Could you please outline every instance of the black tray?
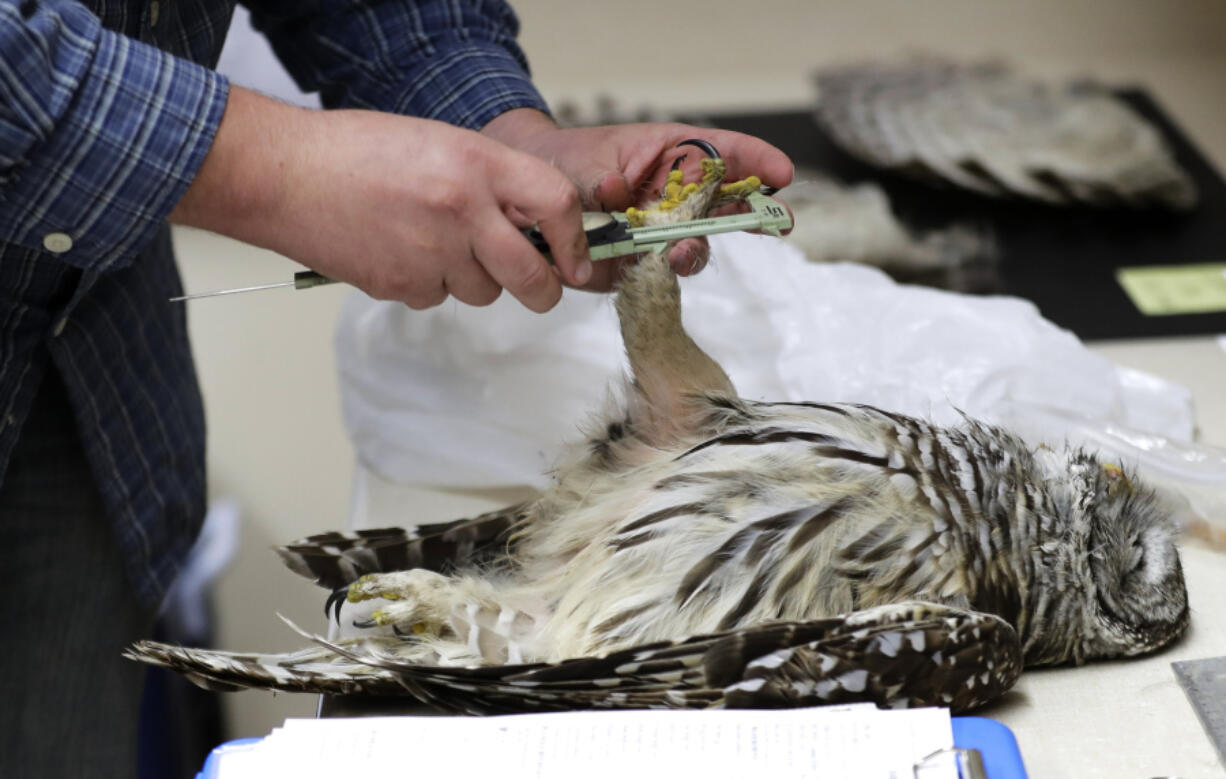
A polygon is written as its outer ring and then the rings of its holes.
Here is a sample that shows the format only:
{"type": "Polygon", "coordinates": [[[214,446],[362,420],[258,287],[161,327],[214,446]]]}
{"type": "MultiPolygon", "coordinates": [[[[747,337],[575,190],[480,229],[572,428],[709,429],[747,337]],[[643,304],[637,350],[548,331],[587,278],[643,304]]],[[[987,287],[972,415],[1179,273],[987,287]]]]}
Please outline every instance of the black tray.
{"type": "Polygon", "coordinates": [[[1163,131],[1179,162],[1196,183],[1200,199],[1193,211],[1177,212],[1079,207],[1063,208],[1016,200],[998,200],[951,189],[938,188],[869,167],[839,150],[819,129],[810,110],[747,114],[707,114],[685,117],[685,121],[748,133],[762,138],[786,151],[799,167],[816,168],[849,183],[873,180],[886,190],[895,213],[909,226],[922,230],[944,227],[956,221],[986,225],[996,237],[1000,258],[994,269],[978,278],[968,291],[1014,295],[1034,301],[1045,317],[1086,340],[1226,333],[1226,312],[1182,315],[1143,316],[1115,280],[1115,269],[1126,266],[1226,262],[1226,183],[1150,96],[1140,89],[1123,89],[1116,94],[1163,131]]]}

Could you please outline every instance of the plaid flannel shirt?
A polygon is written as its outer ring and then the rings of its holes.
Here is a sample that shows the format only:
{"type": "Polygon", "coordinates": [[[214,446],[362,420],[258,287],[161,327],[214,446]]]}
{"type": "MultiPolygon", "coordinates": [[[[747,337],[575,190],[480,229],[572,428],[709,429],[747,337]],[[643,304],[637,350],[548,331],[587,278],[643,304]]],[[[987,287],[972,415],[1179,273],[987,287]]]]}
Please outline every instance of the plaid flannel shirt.
{"type": "MultiPolygon", "coordinates": [[[[93,473],[129,566],[127,573],[143,603],[155,604],[174,577],[199,528],[205,505],[205,422],[187,337],[184,307],[167,301],[181,291],[166,220],[204,159],[224,110],[229,83],[214,70],[235,4],[230,0],[0,0],[0,479],[45,371],[57,370],[64,378],[93,473]]],[[[326,107],[358,107],[433,118],[475,129],[512,107],[546,107],[529,81],[524,56],[515,43],[518,20],[501,0],[250,0],[251,15],[302,88],[320,93],[326,107]]]]}

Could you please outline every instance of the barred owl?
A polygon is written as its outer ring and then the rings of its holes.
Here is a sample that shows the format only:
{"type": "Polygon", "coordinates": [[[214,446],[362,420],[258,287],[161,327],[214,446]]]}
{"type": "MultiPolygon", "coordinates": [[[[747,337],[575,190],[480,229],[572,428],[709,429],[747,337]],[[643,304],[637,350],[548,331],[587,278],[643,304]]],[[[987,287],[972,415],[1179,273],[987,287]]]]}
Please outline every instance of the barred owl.
{"type": "MultiPolygon", "coordinates": [[[[204,686],[413,696],[447,710],[477,712],[596,707],[793,706],[855,700],[971,709],[1003,693],[1026,666],[1148,653],[1175,639],[1188,623],[1187,599],[1169,513],[1158,495],[1116,466],[1078,450],[1032,449],[1008,432],[969,420],[948,429],[863,404],[754,401],[739,398],[724,371],[694,343],[681,326],[679,287],[661,251],[643,257],[622,279],[615,302],[633,376],[623,398],[557,472],[554,487],[532,502],[467,520],[415,528],[321,534],[279,549],[289,568],[336,591],[326,607],[359,633],[284,656],[211,652],[144,642],[131,648],[130,657],[179,669],[204,686]]],[[[683,186],[675,170],[664,202],[635,216],[644,222],[693,219],[758,187],[755,179],[722,186],[724,165],[713,153],[697,186],[683,186]]]]}

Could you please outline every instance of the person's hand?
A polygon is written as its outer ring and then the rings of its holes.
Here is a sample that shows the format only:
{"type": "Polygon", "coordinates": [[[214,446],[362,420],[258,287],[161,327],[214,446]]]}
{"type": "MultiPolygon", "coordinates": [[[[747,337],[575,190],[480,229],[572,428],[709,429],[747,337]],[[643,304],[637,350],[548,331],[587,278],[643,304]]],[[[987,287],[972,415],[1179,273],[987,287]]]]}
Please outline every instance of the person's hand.
{"type": "Polygon", "coordinates": [[[561,280],[578,287],[589,283],[592,269],[581,224],[579,190],[563,172],[538,157],[512,149],[481,134],[437,122],[366,111],[311,111],[295,108],[235,87],[211,150],[191,186],[171,215],[172,221],[212,230],[280,253],[336,280],[350,283],[377,298],[400,300],[417,309],[439,304],[450,295],[475,306],[493,302],[504,288],[534,312],[549,310],[561,296],[561,280]],[[550,246],[556,272],[519,230],[537,223],[550,246]]]}
{"type": "MultiPolygon", "coordinates": [[[[687,154],[686,170],[695,178],[701,153],[691,147],[676,148],[678,143],[689,138],[698,138],[712,142],[727,163],[727,178],[736,180],[756,174],[765,185],[781,189],[792,181],[793,165],[785,153],[758,138],[735,132],[671,123],[631,124],[589,128],[559,129],[548,116],[532,109],[517,109],[502,114],[486,125],[481,132],[510,146],[550,161],[566,174],[580,190],[584,210],[623,210],[658,195],[674,159],[687,154]]],[[[669,255],[671,267],[682,276],[699,271],[705,265],[710,252],[706,239],[680,240],[669,255]]],[[[602,290],[609,289],[620,273],[622,259],[595,263],[595,272],[585,288],[602,290]]]]}

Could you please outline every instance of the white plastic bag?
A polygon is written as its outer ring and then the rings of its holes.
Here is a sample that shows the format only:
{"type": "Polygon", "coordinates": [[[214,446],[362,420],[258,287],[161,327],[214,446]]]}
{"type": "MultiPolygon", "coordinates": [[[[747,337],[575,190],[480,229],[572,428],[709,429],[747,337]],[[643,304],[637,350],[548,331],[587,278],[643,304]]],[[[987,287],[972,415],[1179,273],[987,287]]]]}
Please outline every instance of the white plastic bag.
{"type": "MultiPolygon", "coordinates": [[[[1226,484],[1226,459],[1216,450],[1192,445],[1194,415],[1188,390],[1159,378],[1117,366],[1085,348],[1075,336],[1043,319],[1032,304],[1015,298],[971,296],[897,284],[877,269],[853,265],[816,265],[805,261],[798,251],[773,238],[732,233],[712,239],[713,262],[703,274],[682,281],[684,321],[690,335],[726,369],[742,396],[758,399],[864,402],[945,423],[958,422],[960,413],[1007,426],[1034,441],[1073,442],[1109,449],[1170,476],[1226,484]]],[[[530,313],[508,296],[481,310],[452,303],[422,313],[355,293],[345,303],[337,338],[345,419],[361,463],[392,482],[460,489],[549,484],[547,470],[627,369],[610,297],[569,291],[557,309],[545,316],[530,313]]]]}

